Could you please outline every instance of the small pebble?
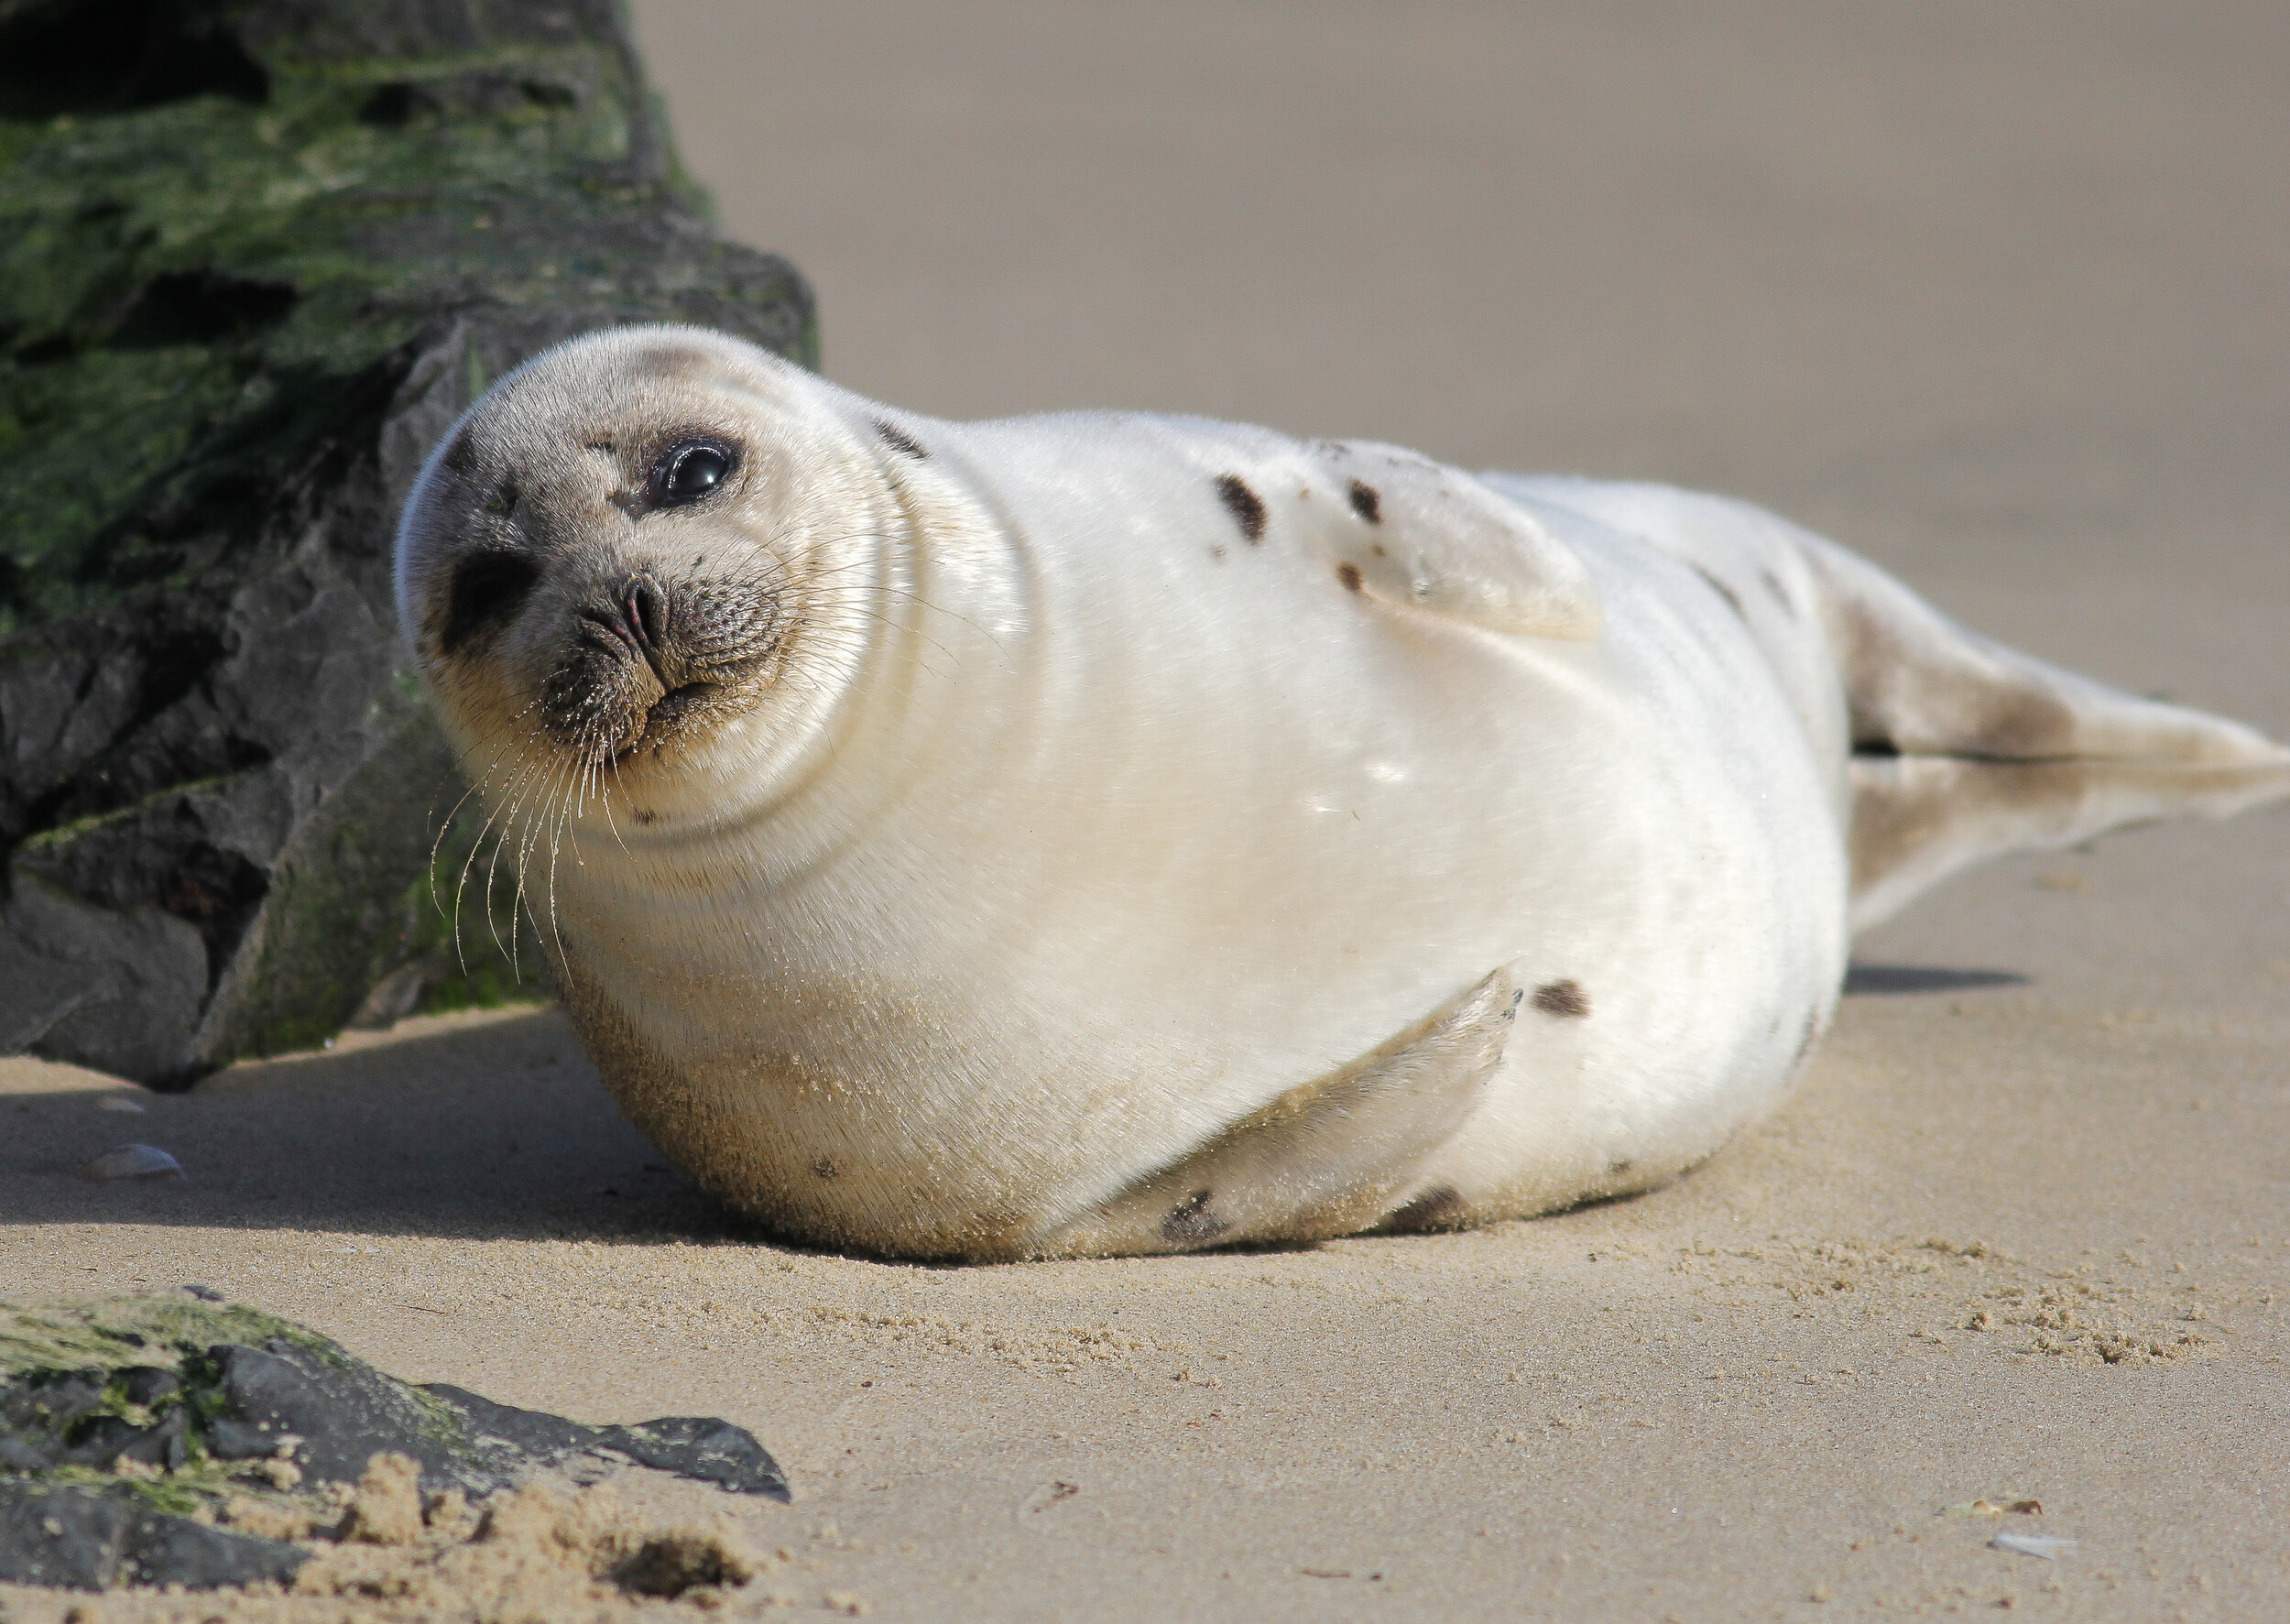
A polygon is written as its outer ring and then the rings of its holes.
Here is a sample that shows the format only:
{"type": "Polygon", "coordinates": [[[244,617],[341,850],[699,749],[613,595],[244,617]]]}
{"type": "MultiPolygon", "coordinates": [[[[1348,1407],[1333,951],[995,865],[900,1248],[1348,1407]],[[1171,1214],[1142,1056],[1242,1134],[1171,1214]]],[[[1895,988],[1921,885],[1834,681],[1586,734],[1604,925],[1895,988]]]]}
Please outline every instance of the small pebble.
{"type": "Polygon", "coordinates": [[[108,1112],[143,1114],[145,1106],[130,1098],[115,1095],[101,1096],[96,1102],[96,1108],[108,1112]]]}
{"type": "Polygon", "coordinates": [[[1999,1533],[1990,1540],[1990,1544],[1993,1549],[2055,1561],[2063,1554],[2072,1553],[2077,1542],[2071,1538],[2034,1534],[1999,1533]]]}
{"type": "Polygon", "coordinates": [[[98,1182],[181,1179],[186,1176],[180,1163],[169,1153],[149,1145],[132,1143],[117,1146],[92,1159],[81,1169],[83,1177],[98,1182]]]}

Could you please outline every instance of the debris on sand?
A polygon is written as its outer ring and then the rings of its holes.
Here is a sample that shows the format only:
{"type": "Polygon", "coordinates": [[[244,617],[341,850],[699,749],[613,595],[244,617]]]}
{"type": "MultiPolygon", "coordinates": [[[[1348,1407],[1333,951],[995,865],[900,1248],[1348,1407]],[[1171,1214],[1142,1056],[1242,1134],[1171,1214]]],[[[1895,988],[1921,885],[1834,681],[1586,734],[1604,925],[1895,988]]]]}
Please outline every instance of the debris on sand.
{"type": "Polygon", "coordinates": [[[186,1178],[186,1173],[175,1158],[161,1149],[140,1143],[126,1143],[113,1148],[91,1159],[81,1170],[83,1177],[94,1182],[146,1181],[186,1178]]]}
{"type": "Polygon", "coordinates": [[[2071,1538],[2047,1535],[1999,1532],[1989,1542],[1991,1549],[2049,1560],[2055,1560],[2074,1551],[2077,1542],[2071,1538]]]}

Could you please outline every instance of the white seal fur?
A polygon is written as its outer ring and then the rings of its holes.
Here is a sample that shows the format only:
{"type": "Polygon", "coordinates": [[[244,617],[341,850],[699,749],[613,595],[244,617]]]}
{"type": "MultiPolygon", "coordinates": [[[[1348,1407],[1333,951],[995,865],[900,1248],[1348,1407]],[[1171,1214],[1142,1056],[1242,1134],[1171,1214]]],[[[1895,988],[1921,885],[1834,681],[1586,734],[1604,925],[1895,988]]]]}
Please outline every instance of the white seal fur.
{"type": "Polygon", "coordinates": [[[953,424],[885,409],[719,333],[638,327],[573,340],[499,382],[434,452],[405,512],[397,560],[399,612],[449,732],[509,844],[578,1029],[631,1118],[707,1187],[793,1237],[893,1254],[988,1259],[1136,1252],[1466,1224],[1643,1189],[1704,1159],[1780,1094],[1831,1018],[1852,932],[1967,862],[2174,812],[2223,812],[2284,789],[2289,756],[2246,727],[2111,692],[1964,633],[1870,565],[1753,507],[1658,486],[1462,473],[1408,452],[1192,420],[1106,413],[953,424]]]}

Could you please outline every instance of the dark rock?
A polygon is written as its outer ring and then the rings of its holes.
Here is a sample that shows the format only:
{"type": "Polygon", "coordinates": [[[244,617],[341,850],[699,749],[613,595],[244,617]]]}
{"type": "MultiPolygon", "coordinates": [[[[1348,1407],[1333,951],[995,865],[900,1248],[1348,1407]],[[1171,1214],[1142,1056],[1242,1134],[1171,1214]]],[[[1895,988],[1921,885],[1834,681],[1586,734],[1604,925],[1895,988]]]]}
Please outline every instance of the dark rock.
{"type": "MultiPolygon", "coordinates": [[[[355,1483],[376,1454],[400,1453],[419,1463],[422,1488],[482,1497],[552,1468],[588,1482],[633,1464],[783,1502],[791,1499],[781,1469],[748,1432],[713,1418],[678,1417],[603,1427],[496,1403],[454,1386],[403,1384],[301,1326],[187,1292],[72,1304],[0,1305],[0,1581],[99,1588],[123,1584],[213,1586],[290,1576],[308,1552],[214,1528],[189,1515],[242,1494],[300,1504],[331,1525],[335,1511],[316,1494],[325,1484],[355,1483]],[[132,1474],[90,1484],[90,1473],[120,1472],[126,1462],[132,1474]]],[[[661,1547],[622,1576],[632,1589],[668,1596],[705,1582],[703,1557],[661,1547]]]]}
{"type": "MultiPolygon", "coordinates": [[[[497,998],[535,959],[495,962],[489,929],[466,932],[474,967],[461,971],[426,881],[440,821],[461,792],[398,643],[387,574],[391,525],[422,454],[482,386],[549,343],[602,324],[681,319],[732,330],[790,355],[816,358],[809,291],[789,265],[715,237],[649,100],[612,0],[0,0],[0,506],[10,517],[0,540],[0,1050],[27,1050],[169,1085],[240,1056],[316,1043],[361,1011],[376,1022],[420,1004],[497,998]]],[[[515,904],[489,891],[471,901],[508,926],[515,904]]],[[[456,863],[474,836],[449,832],[445,855],[456,863]]]]}
{"type": "Polygon", "coordinates": [[[447,1384],[426,1384],[422,1390],[458,1410],[480,1447],[502,1443],[525,1458],[560,1466],[580,1455],[619,1455],[647,1467],[715,1485],[729,1491],[788,1501],[791,1498],[781,1469],[749,1432],[714,1418],[669,1417],[636,1424],[593,1427],[543,1413],[507,1407],[447,1384]]]}
{"type": "MultiPolygon", "coordinates": [[[[420,1463],[424,1488],[481,1493],[504,1486],[509,1476],[492,1470],[468,1444],[456,1415],[409,1387],[327,1345],[319,1348],[274,1336],[262,1346],[218,1345],[208,1355],[220,1403],[215,1414],[267,1441],[267,1455],[289,1437],[299,1440],[288,1456],[308,1477],[322,1481],[355,1481],[374,1455],[394,1450],[420,1463]]],[[[233,1433],[233,1448],[244,1447],[245,1431],[233,1433]]]]}
{"type": "Polygon", "coordinates": [[[131,1494],[89,1488],[0,1480],[0,1581],[56,1587],[106,1589],[126,1584],[180,1584],[191,1589],[289,1580],[311,1554],[294,1545],[224,1530],[138,1505],[131,1494]]]}

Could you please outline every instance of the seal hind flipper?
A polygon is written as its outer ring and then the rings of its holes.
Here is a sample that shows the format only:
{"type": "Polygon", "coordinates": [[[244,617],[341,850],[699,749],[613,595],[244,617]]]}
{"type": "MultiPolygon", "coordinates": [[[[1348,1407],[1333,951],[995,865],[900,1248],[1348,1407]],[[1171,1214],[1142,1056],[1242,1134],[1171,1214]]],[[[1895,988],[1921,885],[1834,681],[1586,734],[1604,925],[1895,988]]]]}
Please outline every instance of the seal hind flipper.
{"type": "Polygon", "coordinates": [[[1579,640],[1598,637],[1603,618],[1598,593],[1581,558],[1521,507],[1500,497],[1472,475],[1401,448],[1370,442],[1320,441],[1308,448],[1314,472],[1341,497],[1341,505],[1321,505],[1309,531],[1347,587],[1375,602],[1445,616],[1501,632],[1579,640]]]}
{"type": "Polygon", "coordinates": [[[2003,761],[1927,756],[1856,757],[1849,768],[1853,812],[1850,836],[1855,930],[1877,923],[1944,878],[1970,865],[2001,855],[2065,847],[2127,824],[2194,814],[2222,818],[2290,791],[2290,766],[2149,763],[2099,758],[2003,761]]]}
{"type": "Polygon", "coordinates": [[[1064,1257],[1183,1252],[1211,1245],[1321,1239],[1369,1228],[1400,1203],[1420,1166],[1470,1115],[1499,1062],[1524,990],[1507,966],[1389,1041],[1326,1076],[1298,1086],[1224,1129],[1194,1151],[1051,1230],[1031,1248],[1037,1256],[1064,1257]]]}
{"type": "Polygon", "coordinates": [[[1875,924],[1950,874],[1994,856],[2072,844],[2129,823],[2195,813],[2221,817],[2290,790],[2290,753],[2245,725],[2182,707],[2125,694],[1962,629],[1881,571],[1829,544],[1801,537],[1849,709],[1853,928],[1875,924]]]}

